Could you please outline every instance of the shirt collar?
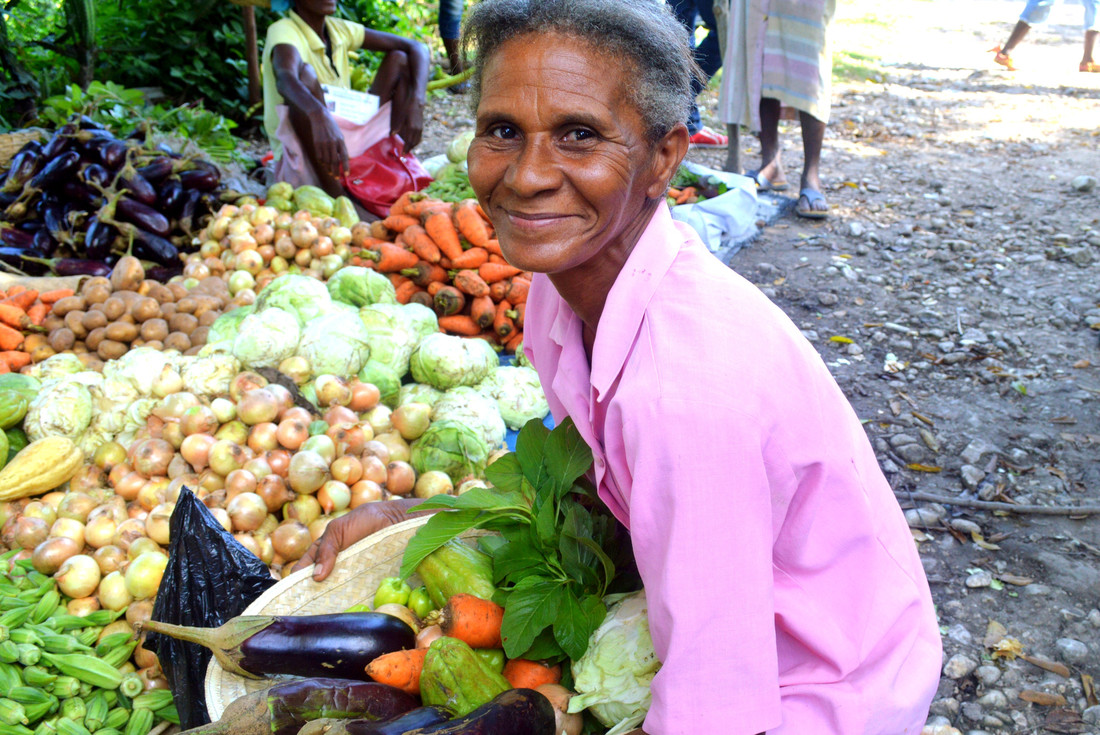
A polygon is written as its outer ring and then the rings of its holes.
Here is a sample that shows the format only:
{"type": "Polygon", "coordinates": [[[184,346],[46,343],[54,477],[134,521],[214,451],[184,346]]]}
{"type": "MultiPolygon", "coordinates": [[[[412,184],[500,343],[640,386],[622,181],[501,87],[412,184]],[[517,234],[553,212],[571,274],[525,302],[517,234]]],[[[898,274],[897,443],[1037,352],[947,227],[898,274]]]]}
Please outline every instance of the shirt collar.
{"type": "Polygon", "coordinates": [[[685,237],[675,226],[668,207],[660,203],[612,286],[602,311],[594,345],[591,383],[596,393],[596,399],[600,400],[615,382],[635,341],[649,303],[671,265],[685,237]]]}
{"type": "MultiPolygon", "coordinates": [[[[324,42],[316,33],[294,10],[289,10],[288,16],[298,27],[313,51],[324,51],[324,42]]],[[[326,16],[325,23],[327,25],[329,20],[326,16]]]]}

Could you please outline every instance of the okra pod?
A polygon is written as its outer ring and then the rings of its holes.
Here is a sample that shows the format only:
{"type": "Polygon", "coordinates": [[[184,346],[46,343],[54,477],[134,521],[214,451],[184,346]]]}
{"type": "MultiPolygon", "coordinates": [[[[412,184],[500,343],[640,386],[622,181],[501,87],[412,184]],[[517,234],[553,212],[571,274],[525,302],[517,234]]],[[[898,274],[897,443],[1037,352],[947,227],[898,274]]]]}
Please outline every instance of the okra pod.
{"type": "Polygon", "coordinates": [[[99,641],[95,648],[96,655],[101,657],[110,651],[117,648],[123,647],[133,640],[133,635],[125,631],[109,634],[99,641]]]}
{"type": "Polygon", "coordinates": [[[25,725],[29,724],[29,720],[26,715],[23,705],[7,697],[0,697],[0,723],[8,725],[22,724],[25,725]]]}
{"type": "Polygon", "coordinates": [[[114,728],[102,728],[95,731],[92,735],[123,735],[122,731],[118,729],[114,728]]]}
{"type": "Polygon", "coordinates": [[[56,681],[58,677],[47,669],[37,665],[24,667],[22,671],[22,677],[26,685],[41,688],[45,688],[50,686],[56,681]]]}
{"type": "Polygon", "coordinates": [[[101,629],[89,627],[72,634],[75,639],[88,651],[92,650],[98,639],[101,629]]]}
{"type": "Polygon", "coordinates": [[[60,717],[56,722],[55,726],[59,735],[91,735],[91,732],[80,723],[66,717],[60,717]]]}
{"type": "Polygon", "coordinates": [[[123,678],[117,668],[93,656],[79,653],[67,654],[57,654],[45,653],[41,656],[62,673],[76,678],[80,681],[106,689],[116,689],[123,678]]]}
{"type": "Polygon", "coordinates": [[[72,676],[66,675],[59,676],[50,687],[50,693],[60,698],[65,698],[79,695],[81,681],[72,676]]]}
{"type": "Polygon", "coordinates": [[[155,710],[156,719],[161,720],[165,720],[179,726],[180,723],[180,718],[177,709],[173,703],[172,705],[155,710]]]}
{"type": "Polygon", "coordinates": [[[20,685],[13,687],[7,691],[7,697],[23,705],[36,705],[45,703],[49,705],[50,701],[49,695],[41,689],[29,686],[20,685]]]}
{"type": "Polygon", "coordinates": [[[9,631],[9,639],[17,645],[24,644],[42,645],[42,639],[34,629],[24,626],[9,631]]]}
{"type": "Polygon", "coordinates": [[[171,691],[166,689],[154,689],[142,693],[132,699],[132,705],[133,709],[149,709],[155,711],[166,707],[174,702],[173,696],[171,691]]]}
{"type": "MultiPolygon", "coordinates": [[[[21,604],[5,611],[0,616],[0,625],[3,625],[11,630],[24,624],[30,616],[34,608],[32,605],[23,601],[19,601],[21,604]]],[[[17,598],[6,598],[12,600],[17,598]]]]}
{"type": "Polygon", "coordinates": [[[118,686],[119,691],[124,695],[131,698],[135,698],[142,693],[144,686],[144,682],[139,674],[135,672],[131,672],[122,676],[121,680],[118,686]]]}
{"type": "Polygon", "coordinates": [[[4,692],[9,691],[15,687],[22,686],[24,682],[21,675],[19,667],[12,663],[4,662],[0,664],[0,692],[4,692]]]}
{"type": "Polygon", "coordinates": [[[104,723],[104,728],[120,729],[126,725],[130,715],[130,711],[122,707],[115,707],[110,710],[104,723]]]}
{"type": "Polygon", "coordinates": [[[0,724],[0,735],[35,735],[35,731],[33,731],[29,728],[20,724],[10,725],[4,724],[0,724]]]}
{"type": "Polygon", "coordinates": [[[143,709],[135,709],[132,712],[124,730],[124,735],[147,735],[152,728],[155,715],[151,710],[143,709]]]}
{"type": "MultiPolygon", "coordinates": [[[[43,594],[35,606],[30,616],[30,620],[35,623],[42,623],[58,608],[60,601],[60,592],[55,588],[51,588],[43,594]]],[[[53,585],[53,579],[47,580],[53,585]]]]}
{"type": "Polygon", "coordinates": [[[77,697],[65,698],[60,703],[60,716],[69,718],[79,723],[83,723],[87,712],[87,706],[83,700],[77,697]]]}
{"type": "Polygon", "coordinates": [[[98,690],[91,695],[86,703],[86,711],[84,717],[84,725],[90,730],[94,732],[103,726],[109,711],[109,707],[106,696],[102,690],[98,690]]]}
{"type": "Polygon", "coordinates": [[[0,643],[0,662],[5,663],[14,663],[18,661],[19,657],[19,649],[17,644],[10,640],[0,643]]]}
{"type": "Polygon", "coordinates": [[[111,649],[100,655],[101,660],[117,668],[126,662],[130,657],[137,645],[137,641],[131,640],[122,645],[111,649]]]}
{"type": "Polygon", "coordinates": [[[18,654],[18,662],[24,666],[35,665],[41,660],[42,654],[40,649],[33,644],[29,643],[17,644],[18,654]]]}

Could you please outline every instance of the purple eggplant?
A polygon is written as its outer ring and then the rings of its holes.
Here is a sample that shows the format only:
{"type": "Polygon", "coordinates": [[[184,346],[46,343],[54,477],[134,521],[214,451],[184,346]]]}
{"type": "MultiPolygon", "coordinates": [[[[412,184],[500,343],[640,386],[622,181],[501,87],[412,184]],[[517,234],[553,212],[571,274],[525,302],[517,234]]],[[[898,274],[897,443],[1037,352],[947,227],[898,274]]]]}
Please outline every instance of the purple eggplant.
{"type": "Polygon", "coordinates": [[[183,268],[181,264],[176,265],[152,266],[145,269],[147,279],[153,281],[160,283],[166,283],[172,278],[182,274],[183,268]]]}
{"type": "Polygon", "coordinates": [[[532,689],[520,688],[505,691],[492,700],[464,716],[439,725],[424,727],[416,731],[417,735],[430,733],[434,735],[555,735],[555,718],[553,706],[545,696],[532,689]]]}
{"type": "Polygon", "coordinates": [[[200,204],[202,197],[202,193],[196,190],[184,190],[181,198],[183,202],[178,217],[178,225],[180,229],[186,233],[191,233],[198,228],[198,222],[200,214],[200,204]]]}
{"type": "Polygon", "coordinates": [[[73,150],[68,150],[49,161],[36,175],[29,180],[27,187],[32,189],[41,190],[61,183],[66,179],[75,174],[79,166],[81,159],[80,154],[73,150]]]}
{"type": "Polygon", "coordinates": [[[441,706],[432,705],[417,708],[391,719],[382,721],[366,719],[356,719],[334,722],[327,720],[308,725],[299,731],[299,735],[311,735],[316,725],[317,733],[324,732],[334,735],[341,732],[347,735],[403,735],[408,732],[418,732],[420,728],[432,727],[445,723],[453,717],[454,713],[441,706]]]}
{"type": "Polygon", "coordinates": [[[158,156],[148,163],[136,169],[138,173],[151,183],[157,184],[174,172],[174,161],[167,156],[158,156]]]}
{"type": "Polygon", "coordinates": [[[108,255],[117,236],[117,230],[110,225],[100,221],[94,214],[90,219],[84,237],[84,256],[93,260],[101,260],[108,255]]]}
{"type": "Polygon", "coordinates": [[[0,245],[11,248],[27,249],[33,247],[34,238],[34,234],[20,229],[5,227],[0,227],[0,245]]]}
{"type": "Polygon", "coordinates": [[[104,262],[90,260],[79,258],[47,258],[24,255],[23,260],[27,262],[46,267],[52,275],[61,277],[74,276],[108,276],[111,272],[112,268],[104,262]]]}
{"type": "Polygon", "coordinates": [[[72,125],[66,125],[56,131],[42,148],[42,157],[47,161],[51,161],[71,147],[73,142],[71,136],[75,129],[72,125]]]}
{"type": "Polygon", "coordinates": [[[116,170],[124,164],[129,147],[125,142],[117,140],[110,140],[103,144],[99,149],[99,161],[109,170],[116,170]]]}
{"type": "Polygon", "coordinates": [[[0,246],[0,262],[7,264],[31,276],[43,275],[48,270],[39,263],[34,262],[33,258],[42,254],[35,250],[16,247],[0,246]]]}
{"type": "Polygon", "coordinates": [[[212,171],[208,169],[193,169],[191,170],[183,171],[179,173],[180,181],[184,188],[207,192],[212,191],[217,188],[220,181],[220,177],[216,169],[212,171]]]}
{"type": "Polygon", "coordinates": [[[13,157],[4,185],[0,191],[7,193],[17,193],[21,191],[25,183],[37,173],[43,163],[43,158],[39,152],[32,150],[26,150],[13,157]]]}
{"type": "Polygon", "coordinates": [[[44,227],[35,233],[33,243],[34,249],[44,254],[48,257],[52,256],[57,247],[57,241],[49,229],[44,227]]]}
{"type": "Polygon", "coordinates": [[[109,185],[111,178],[110,172],[101,164],[93,163],[83,167],[80,174],[81,179],[87,184],[93,186],[103,188],[109,185]]]}
{"type": "Polygon", "coordinates": [[[365,678],[365,666],[381,654],[415,647],[415,633],[405,622],[383,613],[362,612],[306,616],[241,616],[230,620],[218,628],[208,629],[177,626],[150,620],[143,626],[152,631],[207,646],[225,669],[253,679],[270,674],[295,674],[301,676],[318,676],[326,674],[347,678],[365,678]]]}
{"type": "Polygon", "coordinates": [[[158,192],[158,197],[157,206],[160,211],[172,216],[178,216],[183,207],[184,199],[184,190],[178,178],[173,177],[160,185],[158,192]]]}
{"type": "Polygon", "coordinates": [[[150,182],[128,165],[122,169],[115,183],[115,189],[126,189],[132,198],[144,204],[149,205],[155,204],[157,197],[157,192],[150,182]]]}
{"type": "Polygon", "coordinates": [[[71,123],[83,130],[101,130],[105,129],[104,126],[94,120],[86,115],[82,114],[74,114],[70,120],[71,123]]]}
{"type": "Polygon", "coordinates": [[[41,141],[36,139],[32,139],[28,141],[16,151],[16,156],[25,152],[31,151],[39,155],[44,147],[41,141]]]}
{"type": "Polygon", "coordinates": [[[136,225],[140,228],[161,237],[165,237],[171,232],[171,225],[167,218],[158,211],[147,205],[128,197],[124,196],[119,199],[117,207],[117,217],[136,225]]]}
{"type": "Polygon", "coordinates": [[[65,181],[62,185],[60,189],[61,194],[70,202],[78,205],[85,210],[94,210],[99,208],[102,203],[102,199],[96,191],[81,183],[70,179],[65,181]]]}
{"type": "Polygon", "coordinates": [[[162,265],[169,265],[179,262],[179,251],[176,245],[165,238],[124,222],[118,223],[121,234],[126,237],[132,237],[133,247],[133,254],[143,260],[150,260],[162,265]]]}

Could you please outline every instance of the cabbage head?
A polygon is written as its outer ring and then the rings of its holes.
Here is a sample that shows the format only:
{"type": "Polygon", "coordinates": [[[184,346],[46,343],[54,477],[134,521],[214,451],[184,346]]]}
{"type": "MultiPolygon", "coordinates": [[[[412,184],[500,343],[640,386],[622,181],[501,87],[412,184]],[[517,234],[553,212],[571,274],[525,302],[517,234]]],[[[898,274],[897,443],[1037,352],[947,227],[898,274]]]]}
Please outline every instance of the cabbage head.
{"type": "Polygon", "coordinates": [[[466,386],[458,386],[447,391],[433,404],[431,417],[433,422],[437,421],[452,420],[463,424],[475,430],[489,449],[497,448],[503,444],[506,433],[506,425],[494,400],[483,395],[473,388],[466,386]]]}
{"type": "Polygon", "coordinates": [[[459,422],[445,420],[431,423],[425,433],[413,442],[410,449],[410,463],[419,475],[432,470],[445,472],[455,482],[470,474],[481,475],[489,454],[488,449],[475,430],[459,422]]]}
{"type": "Polygon", "coordinates": [[[324,283],[311,277],[291,274],[284,274],[274,279],[261,290],[254,304],[256,312],[260,312],[271,307],[277,307],[294,315],[302,326],[328,310],[332,302],[324,283]]]}
{"type": "MultiPolygon", "coordinates": [[[[70,376],[47,381],[30,405],[24,418],[23,427],[29,439],[33,441],[49,436],[63,436],[77,442],[90,423],[95,409],[93,397],[88,384],[83,380],[74,376],[70,376]]],[[[98,374],[90,373],[98,378],[102,379],[98,374]]]]}
{"type": "Polygon", "coordinates": [[[422,304],[410,302],[402,306],[402,311],[408,316],[412,323],[414,332],[417,336],[417,342],[430,335],[439,333],[438,319],[436,313],[430,308],[422,304]]]}
{"type": "Polygon", "coordinates": [[[174,366],[176,361],[174,355],[151,348],[141,347],[132,349],[116,360],[109,361],[104,365],[103,374],[106,379],[125,382],[141,395],[150,395],[155,382],[162,372],[165,366],[174,366]]]}
{"type": "Polygon", "coordinates": [[[585,654],[571,664],[576,694],[569,701],[568,710],[571,714],[587,708],[603,725],[611,728],[606,735],[619,735],[635,728],[644,720],[651,703],[650,684],[660,665],[654,650],[649,630],[646,597],[644,590],[627,595],[610,605],[606,618],[592,635],[585,654]]]}
{"type": "Polygon", "coordinates": [[[367,361],[359,372],[358,377],[361,382],[375,385],[380,390],[380,402],[388,407],[393,408],[397,406],[401,382],[400,376],[384,362],[378,362],[372,358],[367,361]]]}
{"type": "Polygon", "coordinates": [[[233,342],[232,354],[247,368],[269,367],[277,367],[282,360],[295,354],[301,334],[301,330],[295,315],[277,307],[269,307],[261,312],[248,315],[240,322],[237,334],[233,342]]]}
{"type": "Polygon", "coordinates": [[[179,372],[184,384],[184,390],[203,397],[211,397],[228,394],[231,381],[241,370],[240,362],[234,356],[216,354],[201,357],[195,356],[180,358],[179,372]]]}
{"type": "Polygon", "coordinates": [[[369,335],[357,311],[338,310],[316,318],[307,323],[302,332],[297,354],[309,360],[314,378],[325,373],[348,378],[357,373],[366,362],[370,355],[369,335]]]}
{"type": "Polygon", "coordinates": [[[244,318],[255,311],[255,304],[238,307],[219,316],[209,328],[206,344],[211,345],[227,341],[232,343],[236,336],[239,325],[244,318]]]}
{"type": "Polygon", "coordinates": [[[327,282],[327,290],[333,300],[359,307],[380,303],[397,304],[394,286],[386,276],[372,269],[356,266],[345,266],[336,272],[327,282]]]}
{"type": "Polygon", "coordinates": [[[414,380],[444,390],[458,386],[474,386],[481,382],[499,363],[499,357],[486,340],[435,333],[423,338],[417,345],[410,358],[410,370],[414,380]]]}
{"type": "Polygon", "coordinates": [[[369,360],[386,364],[401,378],[409,371],[409,359],[419,337],[413,330],[413,322],[400,305],[392,304],[375,304],[362,307],[358,313],[368,332],[371,351],[369,360]]]}
{"type": "Polygon", "coordinates": [[[72,353],[59,353],[51,356],[42,362],[32,366],[30,374],[42,382],[86,371],[86,367],[77,355],[72,353]]]}
{"type": "Polygon", "coordinates": [[[432,406],[445,393],[429,385],[418,383],[409,383],[401,386],[399,392],[397,399],[397,406],[415,402],[422,403],[432,406]]]}
{"type": "Polygon", "coordinates": [[[514,430],[518,430],[531,419],[543,419],[549,412],[549,406],[536,371],[531,367],[499,366],[493,370],[487,378],[476,386],[477,391],[494,400],[507,426],[514,430]]]}

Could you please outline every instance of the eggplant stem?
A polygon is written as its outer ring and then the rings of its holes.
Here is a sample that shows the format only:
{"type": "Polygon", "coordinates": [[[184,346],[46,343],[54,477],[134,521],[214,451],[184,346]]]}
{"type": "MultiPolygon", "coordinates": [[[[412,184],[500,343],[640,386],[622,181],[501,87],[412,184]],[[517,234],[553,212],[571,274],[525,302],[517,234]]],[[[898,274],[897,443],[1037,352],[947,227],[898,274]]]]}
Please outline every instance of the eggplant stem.
{"type": "MultiPolygon", "coordinates": [[[[13,274],[24,277],[29,277],[28,274],[19,269],[18,268],[3,261],[0,261],[0,269],[1,269],[13,274]]],[[[26,256],[20,256],[24,259],[26,259],[26,256]]]]}
{"type": "Polygon", "coordinates": [[[257,679],[263,678],[242,668],[238,663],[243,655],[240,649],[241,645],[249,639],[274,623],[276,618],[272,616],[238,616],[216,628],[202,628],[183,626],[157,621],[151,619],[141,623],[134,629],[139,633],[144,629],[176,639],[198,644],[210,649],[219,663],[226,670],[248,678],[257,679]]]}

